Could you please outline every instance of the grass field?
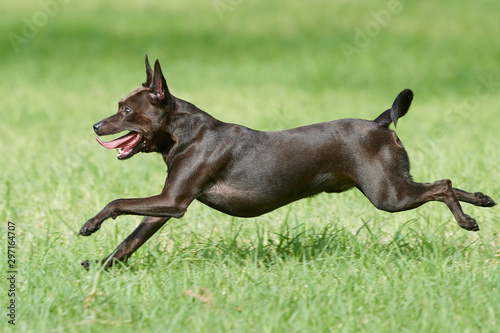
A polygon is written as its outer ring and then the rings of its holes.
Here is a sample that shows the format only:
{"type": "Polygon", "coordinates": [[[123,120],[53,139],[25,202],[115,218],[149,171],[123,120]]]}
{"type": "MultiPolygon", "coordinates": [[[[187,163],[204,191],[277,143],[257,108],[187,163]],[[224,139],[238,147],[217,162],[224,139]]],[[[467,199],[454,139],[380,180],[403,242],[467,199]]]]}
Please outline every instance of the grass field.
{"type": "Polygon", "coordinates": [[[145,80],[143,54],[160,59],[171,93],[191,102],[221,120],[264,130],[275,130],[346,117],[373,119],[390,106],[399,91],[411,87],[416,95],[409,113],[398,124],[397,132],[409,154],[415,181],[431,181],[448,178],[465,191],[482,191],[499,201],[500,47],[498,41],[500,2],[489,0],[470,2],[444,1],[253,1],[205,0],[180,2],[40,0],[4,3],[0,18],[0,99],[3,105],[0,123],[0,229],[2,237],[0,331],[43,332],[500,332],[500,208],[485,209],[464,204],[463,209],[478,221],[482,230],[475,234],[459,228],[444,203],[429,203],[415,210],[394,214],[377,211],[358,190],[306,199],[255,219],[232,218],[194,202],[182,219],[172,220],[126,263],[106,272],[96,266],[85,272],[79,261],[105,257],[136,227],[141,217],[124,216],[106,222],[93,237],[76,237],[80,226],[114,198],[153,196],[162,189],[167,169],[157,154],[140,154],[127,161],[117,161],[115,153],[101,148],[93,138],[92,124],[116,111],[117,102],[145,80]],[[16,314],[14,328],[9,323],[9,270],[7,258],[8,221],[15,223],[16,314]]]}

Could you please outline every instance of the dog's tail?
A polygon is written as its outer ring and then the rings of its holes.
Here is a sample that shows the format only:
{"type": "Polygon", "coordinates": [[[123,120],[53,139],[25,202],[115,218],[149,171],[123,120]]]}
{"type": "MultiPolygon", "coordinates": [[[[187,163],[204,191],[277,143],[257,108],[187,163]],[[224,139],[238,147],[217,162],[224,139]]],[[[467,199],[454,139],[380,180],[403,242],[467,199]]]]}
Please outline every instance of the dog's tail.
{"type": "Polygon", "coordinates": [[[396,127],[398,119],[402,117],[406,114],[410,107],[413,97],[413,92],[409,89],[405,89],[397,96],[391,108],[385,111],[374,120],[374,122],[381,126],[388,128],[388,127],[392,121],[396,127]]]}

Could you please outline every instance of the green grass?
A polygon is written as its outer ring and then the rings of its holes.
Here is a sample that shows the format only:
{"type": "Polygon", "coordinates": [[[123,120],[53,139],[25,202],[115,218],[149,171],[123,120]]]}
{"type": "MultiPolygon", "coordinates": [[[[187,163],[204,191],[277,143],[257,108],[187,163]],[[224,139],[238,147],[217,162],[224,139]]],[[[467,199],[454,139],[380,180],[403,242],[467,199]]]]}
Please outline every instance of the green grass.
{"type": "Polygon", "coordinates": [[[234,219],[194,202],[181,220],[172,220],[125,264],[106,272],[94,266],[87,272],[78,263],[85,259],[98,259],[110,253],[138,225],[140,217],[124,216],[106,222],[99,232],[88,238],[75,236],[83,223],[116,197],[144,197],[161,191],[167,170],[159,156],[141,154],[125,162],[117,161],[114,153],[101,148],[93,139],[92,124],[116,111],[116,102],[144,81],[143,54],[160,59],[172,94],[190,101],[221,120],[264,130],[275,130],[346,117],[373,119],[390,106],[398,91],[412,87],[416,96],[410,112],[399,122],[397,132],[408,151],[415,180],[426,181],[448,178],[464,190],[483,191],[500,201],[499,170],[500,46],[497,42],[499,3],[485,0],[467,3],[453,1],[427,2],[401,0],[401,9],[365,45],[346,59],[341,44],[355,45],[356,32],[374,24],[374,14],[388,9],[388,1],[231,2],[220,18],[212,1],[175,2],[141,1],[93,1],[65,3],[15,52],[8,38],[9,31],[22,36],[25,23],[41,16],[41,1],[11,2],[0,15],[0,57],[2,114],[0,124],[0,221],[4,244],[0,263],[2,315],[0,330],[14,329],[7,323],[7,220],[16,223],[17,303],[16,329],[20,332],[427,332],[498,332],[500,328],[500,229],[498,208],[486,209],[463,204],[464,210],[479,221],[481,232],[471,233],[459,228],[445,205],[433,202],[412,211],[394,214],[377,211],[359,191],[309,198],[255,219],[234,219]],[[493,82],[485,88],[484,80],[493,82]]]}

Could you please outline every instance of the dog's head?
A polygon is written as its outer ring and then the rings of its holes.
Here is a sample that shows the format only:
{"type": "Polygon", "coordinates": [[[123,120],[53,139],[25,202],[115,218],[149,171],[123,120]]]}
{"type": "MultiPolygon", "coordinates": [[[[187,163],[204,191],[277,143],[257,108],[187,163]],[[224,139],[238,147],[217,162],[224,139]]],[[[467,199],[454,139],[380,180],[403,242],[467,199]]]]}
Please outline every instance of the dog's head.
{"type": "Polygon", "coordinates": [[[156,60],[153,73],[146,54],[146,71],[147,77],[141,88],[136,89],[118,103],[118,112],[115,114],[93,125],[95,133],[99,136],[115,134],[125,131],[129,131],[129,133],[117,139],[107,142],[102,141],[96,135],[96,140],[104,147],[110,149],[118,149],[117,159],[127,159],[139,152],[150,152],[159,150],[160,139],[166,126],[167,114],[175,109],[175,102],[174,98],[169,91],[158,60],[156,60]]]}

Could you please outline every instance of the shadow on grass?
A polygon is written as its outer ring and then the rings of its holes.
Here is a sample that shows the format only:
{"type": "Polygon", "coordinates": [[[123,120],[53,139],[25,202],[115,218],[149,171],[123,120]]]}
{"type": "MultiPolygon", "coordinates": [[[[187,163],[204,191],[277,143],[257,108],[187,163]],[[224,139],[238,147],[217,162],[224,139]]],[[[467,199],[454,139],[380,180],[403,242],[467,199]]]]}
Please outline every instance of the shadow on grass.
{"type": "Polygon", "coordinates": [[[250,260],[261,266],[269,266],[289,261],[297,261],[301,262],[329,258],[341,258],[352,261],[377,257],[387,260],[409,260],[416,261],[440,258],[447,262],[449,257],[463,255],[477,242],[465,239],[459,231],[446,234],[440,229],[428,229],[414,225],[415,219],[402,224],[397,230],[391,233],[384,232],[381,228],[372,231],[369,221],[364,221],[363,225],[355,232],[329,224],[321,228],[308,228],[303,224],[291,227],[286,221],[282,226],[280,232],[266,231],[263,227],[256,224],[254,236],[244,237],[240,235],[244,224],[233,222],[225,235],[217,238],[211,235],[207,236],[195,233],[190,234],[182,240],[173,235],[169,248],[159,244],[155,251],[149,253],[144,263],[153,265],[156,260],[166,261],[171,264],[177,262],[188,261],[192,263],[208,261],[219,263],[231,262],[245,266],[250,260]]]}

